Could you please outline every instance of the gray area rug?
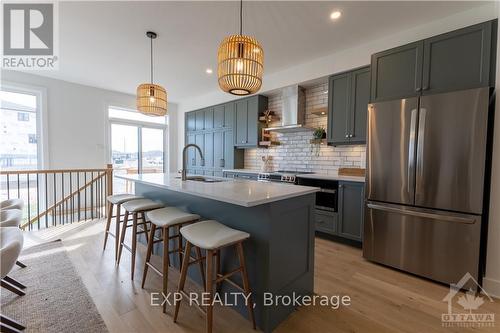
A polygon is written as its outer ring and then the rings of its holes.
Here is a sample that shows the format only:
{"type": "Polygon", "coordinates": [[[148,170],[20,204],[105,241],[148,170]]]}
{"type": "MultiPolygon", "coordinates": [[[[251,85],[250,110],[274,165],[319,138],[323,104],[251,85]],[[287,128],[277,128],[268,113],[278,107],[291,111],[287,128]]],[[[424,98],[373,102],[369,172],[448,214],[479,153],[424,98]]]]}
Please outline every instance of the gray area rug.
{"type": "Polygon", "coordinates": [[[1,312],[26,326],[25,332],[61,333],[84,332],[108,332],[104,322],[92,300],[90,295],[75,269],[60,240],[31,247],[22,253],[20,260],[28,266],[22,269],[16,266],[9,275],[27,286],[25,296],[20,297],[2,288],[1,293],[1,312]]]}

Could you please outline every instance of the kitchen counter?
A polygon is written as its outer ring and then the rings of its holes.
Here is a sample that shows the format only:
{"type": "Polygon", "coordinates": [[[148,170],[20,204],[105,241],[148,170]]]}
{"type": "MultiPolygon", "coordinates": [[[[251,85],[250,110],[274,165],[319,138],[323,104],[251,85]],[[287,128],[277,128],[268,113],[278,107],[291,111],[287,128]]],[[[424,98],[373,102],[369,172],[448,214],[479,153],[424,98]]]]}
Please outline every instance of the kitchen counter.
{"type": "MultiPolygon", "coordinates": [[[[217,178],[223,182],[206,183],[192,180],[181,181],[176,174],[141,174],[137,175],[115,175],[120,178],[135,182],[135,194],[200,215],[204,219],[212,219],[230,227],[250,234],[250,238],[244,242],[244,248],[250,285],[255,306],[255,316],[258,327],[266,333],[271,332],[295,310],[294,306],[283,304],[268,306],[264,302],[266,293],[271,293],[275,296],[286,295],[310,296],[314,293],[315,199],[318,188],[267,182],[217,178]]],[[[237,264],[237,257],[232,248],[225,248],[220,251],[221,271],[225,273],[232,271],[237,264]]],[[[225,281],[220,284],[221,297],[233,297],[234,287],[225,281]]],[[[198,269],[187,270],[191,280],[201,285],[202,279],[198,269]]],[[[235,310],[246,316],[247,310],[241,296],[233,306],[235,310]]],[[[173,256],[171,264],[178,268],[180,264],[177,256],[173,256]]],[[[155,247],[155,254],[162,255],[162,247],[159,243],[155,247]]],[[[169,247],[174,248],[178,245],[173,238],[169,247]]],[[[140,234],[139,241],[145,243],[145,236],[140,234]]]]}
{"type": "Polygon", "coordinates": [[[223,172],[243,173],[252,174],[256,174],[262,173],[262,171],[258,169],[224,169],[223,172]]]}
{"type": "Polygon", "coordinates": [[[297,177],[304,178],[316,179],[333,180],[344,181],[361,182],[365,183],[365,177],[353,176],[332,175],[324,174],[315,173],[311,174],[303,174],[297,175],[297,177]]]}
{"type": "Polygon", "coordinates": [[[158,174],[144,174],[116,175],[116,177],[135,182],[154,186],[174,191],[202,197],[246,207],[251,207],[276,201],[300,196],[317,192],[319,188],[278,183],[263,182],[259,182],[248,180],[236,179],[216,178],[221,182],[206,182],[189,180],[187,181],[181,181],[179,174],[158,174]]]}

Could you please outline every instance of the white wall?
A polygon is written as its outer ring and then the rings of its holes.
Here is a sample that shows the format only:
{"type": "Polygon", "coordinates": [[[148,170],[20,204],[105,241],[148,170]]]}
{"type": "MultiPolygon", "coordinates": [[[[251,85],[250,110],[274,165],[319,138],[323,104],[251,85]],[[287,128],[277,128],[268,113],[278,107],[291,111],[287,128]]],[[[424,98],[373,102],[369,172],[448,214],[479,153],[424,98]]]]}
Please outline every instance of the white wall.
{"type": "MultiPolygon", "coordinates": [[[[418,26],[408,30],[396,32],[392,35],[366,43],[350,49],[340,51],[284,70],[264,76],[261,93],[265,93],[285,86],[308,81],[361,66],[369,64],[371,54],[387,49],[460,28],[493,19],[497,17],[496,3],[491,2],[483,6],[443,18],[424,25],[418,26]]],[[[181,147],[184,143],[184,113],[193,110],[203,107],[232,100],[234,97],[215,88],[212,93],[193,97],[188,100],[179,102],[178,141],[181,147]]],[[[182,159],[179,154],[178,161],[182,159]]]]}
{"type": "MultiPolygon", "coordinates": [[[[489,294],[500,298],[500,94],[500,31],[499,29],[497,44],[497,60],[496,83],[496,101],[494,135],[493,146],[492,176],[491,180],[490,211],[488,231],[487,254],[486,273],[483,282],[483,286],[489,294]]],[[[498,15],[500,18],[500,6],[497,10],[498,15]]]]}
{"type": "MultiPolygon", "coordinates": [[[[107,107],[110,105],[135,109],[135,96],[127,94],[111,91],[21,72],[2,70],[2,83],[12,83],[18,85],[23,85],[39,87],[46,91],[45,111],[46,119],[44,125],[48,131],[47,145],[49,159],[43,168],[102,168],[109,162],[108,149],[107,118],[107,107]]],[[[175,124],[177,105],[169,103],[169,109],[172,114],[172,118],[175,124]]],[[[175,143],[177,135],[174,124],[172,133],[169,133],[169,143],[175,143]],[[170,139],[171,134],[176,135],[170,139]]],[[[173,158],[168,160],[175,166],[177,163],[175,158],[177,153],[176,149],[172,148],[173,158]]]]}

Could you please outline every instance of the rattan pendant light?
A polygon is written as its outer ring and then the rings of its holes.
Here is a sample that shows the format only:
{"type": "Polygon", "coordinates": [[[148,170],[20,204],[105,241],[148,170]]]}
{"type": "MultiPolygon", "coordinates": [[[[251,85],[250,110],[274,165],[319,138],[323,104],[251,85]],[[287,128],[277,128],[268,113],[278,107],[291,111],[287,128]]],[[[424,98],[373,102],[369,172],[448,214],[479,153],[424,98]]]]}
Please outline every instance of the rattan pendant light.
{"type": "Polygon", "coordinates": [[[262,47],[256,39],[242,34],[242,0],[240,0],[240,30],[239,34],[226,37],[221,43],[218,50],[218,82],[220,87],[224,92],[228,92],[235,95],[246,95],[255,93],[260,89],[262,84],[264,52],[262,47]]]}
{"type": "Polygon", "coordinates": [[[167,93],[165,89],[161,86],[153,83],[153,39],[157,38],[157,33],[149,31],[145,35],[150,38],[151,46],[151,83],[147,83],[141,84],[137,87],[137,108],[140,113],[151,116],[165,116],[167,113],[167,93]]]}

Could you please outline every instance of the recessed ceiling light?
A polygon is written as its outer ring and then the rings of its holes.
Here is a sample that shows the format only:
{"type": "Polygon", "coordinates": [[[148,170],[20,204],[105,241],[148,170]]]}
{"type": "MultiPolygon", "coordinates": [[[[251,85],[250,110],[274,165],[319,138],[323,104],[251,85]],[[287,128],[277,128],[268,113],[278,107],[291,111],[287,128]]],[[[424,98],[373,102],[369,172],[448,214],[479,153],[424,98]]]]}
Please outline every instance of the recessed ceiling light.
{"type": "Polygon", "coordinates": [[[334,11],[330,14],[330,18],[333,20],[335,20],[341,17],[341,15],[342,15],[340,11],[334,11]]]}
{"type": "Polygon", "coordinates": [[[206,71],[207,74],[212,74],[213,72],[214,71],[210,68],[207,68],[206,71]]]}

